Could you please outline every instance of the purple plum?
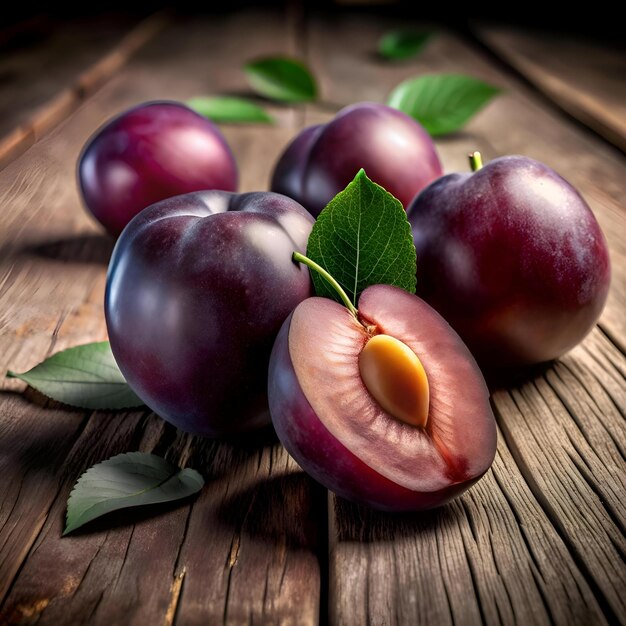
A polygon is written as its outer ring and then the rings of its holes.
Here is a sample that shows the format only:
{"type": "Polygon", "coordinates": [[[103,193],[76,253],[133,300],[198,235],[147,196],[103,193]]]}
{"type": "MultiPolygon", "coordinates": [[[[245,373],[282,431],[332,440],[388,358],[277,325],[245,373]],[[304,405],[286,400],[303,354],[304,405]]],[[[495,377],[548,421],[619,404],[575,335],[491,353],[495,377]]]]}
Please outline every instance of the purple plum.
{"type": "Polygon", "coordinates": [[[403,511],[427,509],[444,504],[474,484],[490,467],[496,451],[496,426],[484,378],[469,350],[447,322],[422,299],[390,285],[375,285],[364,290],[359,301],[358,318],[333,300],[315,297],[300,303],[282,326],[271,355],[268,392],[272,421],[282,443],[304,470],[330,490],[349,500],[382,510],[403,511]],[[393,350],[373,355],[382,367],[365,376],[363,357],[374,342],[382,338],[393,350]],[[417,414],[407,417],[407,395],[414,393],[428,397],[417,397],[417,414]],[[425,387],[418,379],[426,378],[425,387]]]}
{"type": "Polygon", "coordinates": [[[554,359],[575,346],[590,330],[600,315],[607,297],[610,280],[610,265],[607,244],[599,225],[586,202],[570,184],[546,165],[524,156],[510,156],[495,159],[474,173],[450,174],[434,182],[419,195],[408,209],[418,260],[418,293],[447,319],[468,345],[480,364],[490,369],[525,366],[554,359]]]}
{"type": "Polygon", "coordinates": [[[173,102],[148,102],[130,109],[107,123],[92,136],[84,148],[78,162],[78,179],[85,205],[99,222],[113,235],[117,236],[131,219],[144,208],[162,199],[190,192],[215,189],[235,192],[237,186],[237,167],[232,153],[222,134],[214,124],[181,103],[173,102]]]}
{"type": "Polygon", "coordinates": [[[105,304],[106,321],[113,354],[130,387],[156,413],[179,428],[195,434],[216,437],[243,432],[269,423],[266,387],[270,350],[282,323],[296,305],[312,294],[308,270],[291,261],[293,250],[304,251],[314,219],[292,199],[269,192],[238,194],[219,191],[204,191],[168,198],[145,209],[130,222],[116,243],[108,271],[105,304]]]}
{"type": "Polygon", "coordinates": [[[330,123],[306,128],[290,143],[276,164],[271,183],[272,190],[293,197],[316,217],[330,200],[350,183],[360,169],[364,168],[369,177],[399,199],[406,208],[417,193],[442,174],[442,168],[431,138],[418,122],[398,110],[377,103],[360,103],[342,109],[330,123]]]}

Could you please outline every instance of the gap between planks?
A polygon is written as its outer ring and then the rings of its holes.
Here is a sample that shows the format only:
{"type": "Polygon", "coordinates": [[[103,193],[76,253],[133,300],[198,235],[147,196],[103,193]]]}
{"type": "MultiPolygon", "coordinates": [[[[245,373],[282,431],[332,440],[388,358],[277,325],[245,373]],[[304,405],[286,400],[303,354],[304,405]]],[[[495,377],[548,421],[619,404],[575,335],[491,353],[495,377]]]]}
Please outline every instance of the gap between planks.
{"type": "MultiPolygon", "coordinates": [[[[613,514],[623,489],[616,481],[623,459],[612,450],[613,434],[598,427],[605,420],[607,430],[620,424],[616,403],[623,405],[613,383],[607,383],[609,397],[601,396],[602,409],[597,409],[578,381],[573,406],[583,412],[592,409],[580,435],[564,407],[550,412],[564,388],[558,379],[549,380],[557,389],[543,388],[541,397],[531,383],[523,389],[538,401],[523,417],[547,422],[540,448],[528,446],[529,435],[516,412],[505,403],[514,387],[493,397],[501,410],[500,424],[514,430],[513,442],[525,443],[514,460],[504,437],[499,441],[499,457],[492,471],[459,501],[463,506],[472,501],[472,517],[454,514],[458,505],[428,521],[371,514],[337,499],[331,508],[330,613],[332,623],[344,623],[355,618],[376,623],[518,623],[600,624],[623,614],[619,588],[626,575],[619,565],[619,527],[613,514]],[[560,479],[574,481],[578,489],[569,506],[561,499],[560,479]],[[575,459],[576,447],[595,471],[588,483],[575,459]],[[600,517],[593,532],[586,533],[595,509],[600,517]],[[547,481],[541,467],[547,462],[555,476],[547,481]],[[597,490],[604,491],[609,503],[605,512],[597,490]],[[467,539],[467,524],[473,529],[474,540],[467,539]],[[583,446],[587,435],[595,445],[583,446]],[[430,562],[425,573],[419,563],[430,562]],[[566,542],[560,533],[566,528],[566,542]]],[[[388,90],[412,72],[460,70],[506,86],[507,91],[458,134],[437,143],[448,170],[466,168],[465,155],[470,148],[485,146],[489,154],[526,153],[556,167],[565,166],[603,222],[616,267],[626,258],[613,223],[624,225],[623,211],[616,209],[622,185],[614,149],[598,142],[581,124],[574,128],[563,116],[543,107],[512,76],[457,38],[441,33],[414,63],[382,67],[371,60],[371,46],[385,25],[361,16],[346,20],[339,17],[315,23],[312,65],[322,84],[338,101],[383,100],[388,90]],[[583,159],[568,160],[582,144],[583,159]],[[599,201],[596,187],[606,185],[606,195],[599,201]],[[340,51],[331,42],[342,41],[340,51]]],[[[611,298],[603,319],[610,331],[623,338],[619,309],[623,298],[624,272],[615,271],[611,298]]],[[[599,334],[596,330],[577,352],[564,361],[583,368],[599,334]]],[[[331,116],[320,107],[310,107],[307,123],[324,122],[331,116]]],[[[604,364],[625,359],[602,344],[604,364]]],[[[612,379],[618,374],[609,367],[606,371],[612,379]]],[[[600,382],[593,379],[594,395],[600,382]]]]}

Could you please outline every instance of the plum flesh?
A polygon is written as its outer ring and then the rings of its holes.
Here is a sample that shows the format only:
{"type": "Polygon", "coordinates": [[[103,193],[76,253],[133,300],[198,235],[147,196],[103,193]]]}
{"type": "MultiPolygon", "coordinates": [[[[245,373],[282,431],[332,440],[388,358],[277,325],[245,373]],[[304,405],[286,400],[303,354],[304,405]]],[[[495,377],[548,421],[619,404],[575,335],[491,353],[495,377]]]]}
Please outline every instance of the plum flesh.
{"type": "Polygon", "coordinates": [[[523,366],[556,358],[577,344],[587,333],[600,315],[607,297],[610,280],[610,265],[606,241],[592,212],[580,194],[565,180],[544,164],[522,156],[496,158],[473,174],[450,174],[434,182],[419,195],[408,209],[418,260],[418,294],[444,316],[466,342],[481,365],[491,369],[507,366],[523,366]]]}
{"type": "Polygon", "coordinates": [[[191,193],[168,199],[147,208],[130,223],[118,241],[109,266],[105,303],[106,320],[113,354],[128,383],[144,402],[163,418],[187,432],[215,437],[246,431],[269,423],[266,393],[267,367],[273,342],[284,320],[296,305],[312,293],[308,271],[292,262],[293,249],[304,250],[314,219],[294,200],[272,193],[235,194],[215,191],[191,193]]]}
{"type": "Polygon", "coordinates": [[[391,511],[421,510],[444,504],[467,489],[487,471],[495,455],[496,429],[487,388],[478,366],[467,348],[445,320],[423,301],[395,287],[378,285],[364,290],[359,301],[359,321],[345,308],[329,299],[311,298],[301,303],[283,325],[272,351],[269,378],[269,401],[273,424],[282,443],[303,469],[326,487],[345,498],[375,508],[391,511]],[[385,412],[368,391],[359,374],[359,355],[372,334],[383,333],[401,341],[412,349],[419,358],[428,376],[430,395],[428,420],[424,428],[405,423],[385,412]]]}

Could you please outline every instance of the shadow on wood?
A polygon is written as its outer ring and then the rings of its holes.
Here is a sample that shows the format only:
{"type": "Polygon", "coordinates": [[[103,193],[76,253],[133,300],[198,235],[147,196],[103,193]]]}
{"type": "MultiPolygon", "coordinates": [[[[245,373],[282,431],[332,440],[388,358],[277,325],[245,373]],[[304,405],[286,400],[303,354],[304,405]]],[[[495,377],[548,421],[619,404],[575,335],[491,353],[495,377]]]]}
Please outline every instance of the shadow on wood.
{"type": "Polygon", "coordinates": [[[492,394],[499,390],[522,386],[544,376],[546,372],[550,370],[557,361],[554,360],[530,366],[515,368],[505,368],[494,370],[482,369],[485,379],[492,394]]]}
{"type": "Polygon", "coordinates": [[[115,238],[104,234],[84,234],[51,241],[45,241],[31,245],[22,249],[22,253],[56,261],[76,263],[88,263],[108,265],[115,243],[115,238]]]}
{"type": "Polygon", "coordinates": [[[457,517],[462,514],[462,509],[451,503],[436,509],[413,513],[389,513],[375,510],[352,503],[339,497],[334,498],[335,520],[341,520],[336,529],[336,542],[347,542],[373,543],[381,541],[395,541],[404,537],[414,537],[457,525],[457,517]]]}
{"type": "Polygon", "coordinates": [[[320,529],[319,520],[325,518],[326,498],[326,491],[320,486],[316,489],[309,477],[302,470],[296,472],[274,477],[256,484],[253,488],[243,490],[226,499],[217,512],[219,521],[228,527],[232,527],[254,539],[275,542],[286,542],[287,547],[307,549],[316,544],[320,529]],[[312,490],[315,498],[309,498],[312,490]]]}

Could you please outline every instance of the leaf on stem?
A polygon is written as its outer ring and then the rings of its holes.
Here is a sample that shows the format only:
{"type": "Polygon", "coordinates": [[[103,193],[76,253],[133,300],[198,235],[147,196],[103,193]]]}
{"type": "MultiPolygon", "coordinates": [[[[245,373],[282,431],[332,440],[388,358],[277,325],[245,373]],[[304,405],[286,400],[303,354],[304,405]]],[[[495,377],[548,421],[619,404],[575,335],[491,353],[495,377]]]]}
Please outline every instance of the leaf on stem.
{"type": "MultiPolygon", "coordinates": [[[[313,227],[307,246],[307,256],[320,265],[333,276],[346,292],[351,302],[356,306],[361,293],[366,287],[376,284],[388,284],[400,287],[411,293],[416,293],[416,253],[409,222],[405,211],[399,200],[368,178],[362,168],[346,189],[335,196],[321,213],[313,227]]],[[[340,301],[339,296],[317,272],[311,272],[316,294],[340,301]]]]}

